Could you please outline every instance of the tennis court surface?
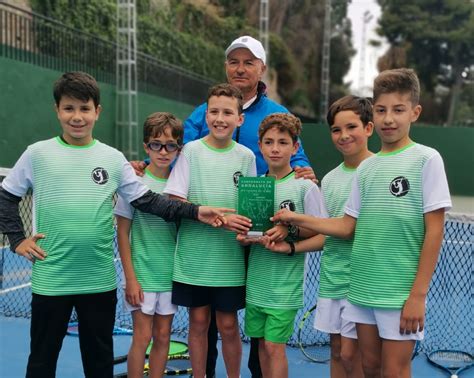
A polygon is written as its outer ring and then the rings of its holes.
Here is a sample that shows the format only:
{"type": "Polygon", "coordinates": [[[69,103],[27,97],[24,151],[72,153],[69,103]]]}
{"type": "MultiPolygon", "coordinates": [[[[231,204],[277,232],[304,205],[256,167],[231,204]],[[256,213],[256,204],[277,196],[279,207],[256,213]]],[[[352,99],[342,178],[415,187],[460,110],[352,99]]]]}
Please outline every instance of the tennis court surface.
{"type": "MultiPolygon", "coordinates": [[[[24,378],[29,347],[29,319],[0,316],[0,378],[24,378]]],[[[83,377],[78,338],[66,335],[58,362],[57,377],[77,378],[83,377]]],[[[291,378],[302,378],[329,377],[329,364],[317,364],[306,360],[298,348],[288,347],[289,370],[291,378]]],[[[436,378],[449,377],[446,373],[428,363],[424,354],[420,354],[413,360],[413,378],[436,378]]],[[[114,336],[115,355],[121,355],[127,353],[131,340],[131,336],[114,336]]],[[[250,344],[244,343],[243,348],[242,369],[241,378],[251,378],[250,374],[246,366],[250,344]]],[[[225,368],[222,360],[219,341],[219,351],[220,355],[217,365],[216,378],[226,378],[225,368]]],[[[474,377],[474,369],[461,373],[460,378],[474,377]]],[[[115,373],[126,371],[126,363],[115,366],[115,373]]]]}
{"type": "MultiPolygon", "coordinates": [[[[473,240],[474,216],[465,214],[463,215],[451,214],[446,217],[445,234],[442,250],[429,292],[426,319],[425,339],[420,346],[420,353],[415,359],[413,365],[413,377],[445,377],[449,374],[427,363],[426,354],[439,349],[458,350],[474,354],[473,311],[473,296],[472,274],[474,270],[473,257],[473,240]]],[[[0,267],[2,275],[0,291],[0,377],[20,377],[24,376],[29,347],[29,326],[31,291],[30,285],[31,267],[28,261],[12,253],[5,244],[0,244],[0,267]]],[[[298,325],[305,312],[314,304],[317,296],[319,277],[320,253],[313,253],[308,256],[308,272],[305,284],[305,308],[298,313],[293,334],[289,342],[288,352],[290,377],[329,377],[329,365],[313,363],[306,359],[298,348],[298,325]]],[[[67,336],[60,356],[57,377],[79,377],[83,376],[77,337],[67,336]]],[[[130,314],[123,308],[122,269],[120,260],[116,257],[117,279],[119,283],[116,327],[131,328],[130,314]]],[[[302,328],[300,341],[305,345],[323,345],[328,343],[328,335],[315,331],[312,327],[312,320],[310,316],[302,328]]],[[[187,335],[188,317],[186,309],[180,308],[173,323],[173,339],[186,340],[187,335]]],[[[115,352],[116,356],[125,354],[128,350],[131,336],[115,336],[115,352]]],[[[248,344],[244,343],[244,354],[242,362],[242,378],[250,376],[246,364],[249,349],[248,344]]],[[[225,371],[221,357],[218,361],[217,377],[225,377],[225,371]]],[[[24,203],[24,221],[27,226],[30,213],[28,199],[24,203]]],[[[474,368],[461,372],[460,377],[474,377],[474,368]]],[[[118,373],[124,371],[127,367],[123,364],[116,367],[118,373]]],[[[242,325],[243,314],[239,313],[239,317],[242,325]]]]}

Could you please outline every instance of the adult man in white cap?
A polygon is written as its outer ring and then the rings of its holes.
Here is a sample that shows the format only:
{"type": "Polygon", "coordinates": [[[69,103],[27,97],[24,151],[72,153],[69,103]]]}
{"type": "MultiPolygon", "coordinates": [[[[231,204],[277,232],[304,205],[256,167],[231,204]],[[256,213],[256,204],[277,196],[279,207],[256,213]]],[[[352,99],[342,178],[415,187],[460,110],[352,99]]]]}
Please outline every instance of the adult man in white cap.
{"type": "MultiPolygon", "coordinates": [[[[270,99],[266,95],[266,86],[261,80],[266,69],[266,54],[261,42],[249,36],[243,36],[234,40],[225,51],[226,56],[225,67],[228,82],[241,90],[244,97],[244,122],[235,132],[234,139],[252,150],[257,157],[257,174],[262,176],[267,170],[267,165],[258,147],[258,128],[262,120],[269,114],[281,112],[288,113],[287,109],[270,99]]],[[[207,104],[205,103],[196,108],[184,123],[184,143],[201,138],[209,133],[205,119],[207,104]]],[[[315,179],[314,173],[309,165],[309,161],[304,152],[302,144],[291,160],[291,164],[295,169],[297,176],[311,179],[315,179]]]]}

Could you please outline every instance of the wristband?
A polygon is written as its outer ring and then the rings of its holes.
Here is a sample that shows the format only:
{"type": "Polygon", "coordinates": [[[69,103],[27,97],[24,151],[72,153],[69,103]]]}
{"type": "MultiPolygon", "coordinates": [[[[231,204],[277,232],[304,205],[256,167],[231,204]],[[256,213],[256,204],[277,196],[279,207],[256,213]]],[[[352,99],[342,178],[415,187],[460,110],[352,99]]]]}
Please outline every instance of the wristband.
{"type": "Polygon", "coordinates": [[[295,248],[295,244],[291,241],[286,242],[289,244],[290,248],[290,252],[286,254],[289,256],[294,256],[296,251],[295,248]]]}
{"type": "Polygon", "coordinates": [[[298,238],[299,236],[299,227],[294,225],[289,225],[288,228],[288,235],[293,238],[298,238]]]}

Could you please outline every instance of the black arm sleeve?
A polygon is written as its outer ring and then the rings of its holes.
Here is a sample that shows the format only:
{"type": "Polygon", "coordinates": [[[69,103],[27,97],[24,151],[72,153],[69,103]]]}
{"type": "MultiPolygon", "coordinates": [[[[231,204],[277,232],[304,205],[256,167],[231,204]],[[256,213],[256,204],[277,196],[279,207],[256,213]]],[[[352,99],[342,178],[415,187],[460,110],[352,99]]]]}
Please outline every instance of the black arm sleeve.
{"type": "Polygon", "coordinates": [[[0,232],[8,236],[11,250],[14,252],[16,248],[26,237],[25,237],[23,224],[19,212],[19,204],[22,198],[12,194],[5,190],[0,185],[0,232]]]}
{"type": "Polygon", "coordinates": [[[141,197],[131,202],[131,205],[138,210],[156,215],[162,218],[166,221],[176,221],[182,218],[198,219],[198,212],[199,206],[189,203],[177,200],[170,199],[165,196],[155,193],[150,190],[141,197]]]}

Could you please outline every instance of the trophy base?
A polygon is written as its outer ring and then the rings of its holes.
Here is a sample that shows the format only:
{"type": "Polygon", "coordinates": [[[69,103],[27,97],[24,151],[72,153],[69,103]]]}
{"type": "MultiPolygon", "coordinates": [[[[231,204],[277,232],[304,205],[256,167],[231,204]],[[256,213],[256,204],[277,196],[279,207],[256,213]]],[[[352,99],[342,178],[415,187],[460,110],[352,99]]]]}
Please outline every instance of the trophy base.
{"type": "Polygon", "coordinates": [[[264,233],[261,231],[249,231],[246,236],[246,237],[251,238],[257,238],[262,237],[264,233]]]}

